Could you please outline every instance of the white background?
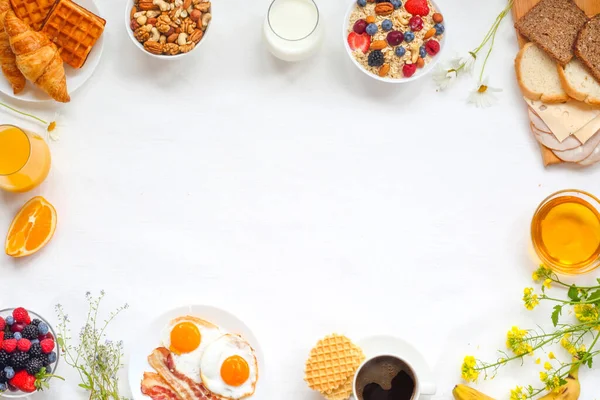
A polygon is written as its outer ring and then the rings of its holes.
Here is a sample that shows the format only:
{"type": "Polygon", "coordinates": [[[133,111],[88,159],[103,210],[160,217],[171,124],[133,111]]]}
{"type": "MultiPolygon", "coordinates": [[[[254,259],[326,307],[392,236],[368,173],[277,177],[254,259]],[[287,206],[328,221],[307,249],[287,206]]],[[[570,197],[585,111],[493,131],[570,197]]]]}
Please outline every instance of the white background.
{"type": "MultiPolygon", "coordinates": [[[[132,306],[110,329],[110,337],[131,346],[152,318],[169,309],[191,303],[216,305],[237,314],[256,332],[265,353],[269,394],[256,395],[260,399],[318,399],[302,382],[304,362],[311,347],[325,334],[338,331],[356,339],[372,334],[391,333],[413,342],[423,353],[435,372],[440,394],[447,396],[458,381],[460,365],[465,354],[476,354],[492,360],[495,349],[504,347],[505,333],[514,323],[527,328],[551,323],[547,309],[526,312],[520,299],[536,264],[529,252],[528,226],[536,205],[552,191],[574,187],[600,194],[600,169],[543,168],[538,148],[528,130],[526,110],[516,84],[513,67],[517,44],[510,17],[502,26],[487,72],[492,86],[504,88],[497,107],[477,110],[464,101],[475,82],[466,78],[448,92],[437,93],[430,78],[402,86],[381,84],[362,74],[346,57],[341,32],[347,0],[319,0],[327,39],[319,55],[307,62],[290,65],[274,60],[261,45],[261,28],[269,0],[232,0],[215,2],[213,23],[205,44],[189,57],[174,63],[151,59],[134,47],[124,30],[124,1],[104,0],[98,4],[107,21],[105,54],[93,78],[59,111],[60,141],[51,143],[53,165],[49,178],[33,192],[17,195],[0,193],[0,231],[4,231],[21,205],[34,195],[43,195],[56,206],[59,220],[55,238],[40,254],[18,261],[0,254],[0,305],[33,308],[54,322],[54,304],[62,303],[78,326],[85,314],[84,292],[107,290],[106,311],[126,301],[132,306]]],[[[439,0],[449,28],[445,59],[476,47],[505,3],[501,0],[439,0]]],[[[503,399],[516,384],[536,383],[539,367],[528,362],[527,367],[504,370],[496,380],[480,387],[490,395],[503,399]]],[[[39,399],[86,399],[73,370],[63,364],[58,370],[69,382],[54,382],[52,391],[35,397],[39,399]]],[[[583,374],[582,400],[598,399],[598,370],[583,374]]],[[[51,119],[56,106],[19,105],[51,119]]],[[[42,128],[4,114],[3,120],[42,132],[42,128]]]]}

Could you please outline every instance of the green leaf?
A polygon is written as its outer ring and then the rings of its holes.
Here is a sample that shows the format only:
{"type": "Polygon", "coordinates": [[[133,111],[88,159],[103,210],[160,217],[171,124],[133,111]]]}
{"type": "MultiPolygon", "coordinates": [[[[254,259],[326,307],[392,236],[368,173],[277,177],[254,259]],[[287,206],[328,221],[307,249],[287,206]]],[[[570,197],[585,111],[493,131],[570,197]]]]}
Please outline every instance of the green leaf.
{"type": "Polygon", "coordinates": [[[92,388],[87,385],[82,383],[81,382],[78,386],[86,390],[92,390],[90,389],[92,388]]]}
{"type": "Polygon", "coordinates": [[[562,307],[561,305],[557,305],[553,308],[554,310],[551,316],[554,327],[556,327],[558,324],[559,318],[562,312],[562,307]]]}
{"type": "Polygon", "coordinates": [[[588,301],[593,301],[591,302],[599,303],[600,301],[600,289],[591,293],[589,297],[588,296],[588,301]]]}
{"type": "Polygon", "coordinates": [[[577,286],[573,285],[572,285],[569,290],[568,293],[568,297],[573,301],[580,301],[579,292],[577,286]]]}
{"type": "Polygon", "coordinates": [[[591,357],[587,360],[587,364],[589,368],[592,368],[593,360],[593,358],[591,357]]]}
{"type": "Polygon", "coordinates": [[[64,342],[63,338],[59,336],[58,338],[57,336],[57,342],[60,348],[63,348],[64,346],[64,342]]]}

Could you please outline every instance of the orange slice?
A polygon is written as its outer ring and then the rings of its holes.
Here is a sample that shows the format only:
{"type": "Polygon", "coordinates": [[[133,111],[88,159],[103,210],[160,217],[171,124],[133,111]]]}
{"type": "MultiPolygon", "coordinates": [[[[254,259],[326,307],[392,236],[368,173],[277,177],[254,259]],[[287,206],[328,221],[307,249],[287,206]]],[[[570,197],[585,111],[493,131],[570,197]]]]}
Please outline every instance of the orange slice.
{"type": "Polygon", "coordinates": [[[5,246],[6,254],[13,257],[22,257],[30,255],[36,252],[45,246],[50,240],[55,232],[57,217],[55,208],[41,196],[37,196],[28,201],[20,210],[15,217],[12,222],[7,235],[5,246]]]}

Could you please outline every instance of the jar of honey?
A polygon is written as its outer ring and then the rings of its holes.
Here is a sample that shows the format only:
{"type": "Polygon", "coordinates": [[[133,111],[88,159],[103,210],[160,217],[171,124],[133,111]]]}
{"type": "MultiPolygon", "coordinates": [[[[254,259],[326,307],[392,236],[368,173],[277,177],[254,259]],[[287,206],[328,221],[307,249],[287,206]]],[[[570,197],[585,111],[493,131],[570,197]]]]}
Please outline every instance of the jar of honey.
{"type": "Polygon", "coordinates": [[[573,275],[586,273],[600,266],[600,201],[594,196],[583,191],[575,190],[564,190],[553,194],[545,199],[538,207],[533,217],[531,225],[531,236],[534,249],[541,260],[545,265],[558,273],[573,275]]]}

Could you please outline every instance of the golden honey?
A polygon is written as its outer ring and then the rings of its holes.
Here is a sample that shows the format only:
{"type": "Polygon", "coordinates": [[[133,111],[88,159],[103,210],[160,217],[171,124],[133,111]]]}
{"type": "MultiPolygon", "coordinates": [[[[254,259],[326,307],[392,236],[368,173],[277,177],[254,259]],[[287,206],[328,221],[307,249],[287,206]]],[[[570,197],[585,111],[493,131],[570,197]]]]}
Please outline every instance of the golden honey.
{"type": "Polygon", "coordinates": [[[547,266],[559,272],[569,274],[577,274],[586,272],[598,266],[600,257],[600,216],[598,200],[586,193],[574,191],[564,191],[551,196],[542,203],[536,212],[532,221],[531,232],[533,245],[538,255],[547,266]]]}

